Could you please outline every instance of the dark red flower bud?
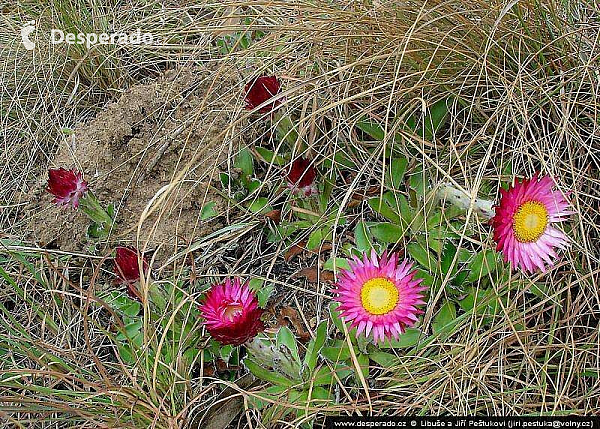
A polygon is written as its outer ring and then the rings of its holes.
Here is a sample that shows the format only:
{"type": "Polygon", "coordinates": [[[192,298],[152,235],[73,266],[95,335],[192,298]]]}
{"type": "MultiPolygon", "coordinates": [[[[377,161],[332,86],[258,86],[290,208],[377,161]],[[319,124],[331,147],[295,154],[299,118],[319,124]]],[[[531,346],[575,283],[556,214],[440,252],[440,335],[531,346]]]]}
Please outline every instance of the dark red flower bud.
{"type": "MultiPolygon", "coordinates": [[[[125,283],[127,286],[127,292],[130,297],[141,301],[140,294],[134,285],[140,278],[140,272],[138,260],[139,253],[135,248],[125,247],[116,247],[116,256],[114,262],[115,266],[114,271],[117,277],[116,283],[125,283]]],[[[143,273],[144,276],[148,273],[149,265],[145,257],[142,257],[143,273]]]]}
{"type": "Polygon", "coordinates": [[[316,171],[311,161],[303,157],[300,157],[293,161],[290,169],[287,175],[288,187],[294,192],[300,192],[307,196],[317,193],[317,189],[314,182],[316,177],[316,171]]]}
{"type": "Polygon", "coordinates": [[[70,203],[75,208],[77,208],[79,204],[79,200],[88,189],[86,180],[84,182],[82,173],[75,170],[67,170],[63,168],[57,169],[49,169],[48,174],[49,175],[47,191],[56,197],[53,202],[59,205],[66,205],[70,203]]]}
{"type": "MultiPolygon", "coordinates": [[[[280,93],[281,85],[276,76],[262,76],[254,79],[245,86],[246,98],[245,96],[246,105],[246,109],[253,109],[280,93]]],[[[276,107],[284,100],[278,99],[258,109],[260,113],[268,113],[274,111],[276,107]]]]}

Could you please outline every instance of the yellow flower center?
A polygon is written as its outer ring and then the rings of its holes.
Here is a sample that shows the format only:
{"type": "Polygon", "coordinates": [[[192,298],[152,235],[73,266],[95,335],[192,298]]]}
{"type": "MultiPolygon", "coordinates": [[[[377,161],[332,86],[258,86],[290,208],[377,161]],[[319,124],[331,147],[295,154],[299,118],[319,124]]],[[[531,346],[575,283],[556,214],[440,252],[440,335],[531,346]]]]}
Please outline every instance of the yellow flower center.
{"type": "Polygon", "coordinates": [[[520,242],[525,243],[534,242],[538,240],[544,232],[548,223],[548,211],[543,203],[535,201],[529,201],[522,204],[515,213],[513,219],[513,228],[516,239],[520,242]]]}
{"type": "Polygon", "coordinates": [[[393,310],[396,306],[398,302],[399,296],[398,290],[394,283],[385,278],[373,278],[364,283],[361,290],[361,301],[364,308],[368,313],[375,315],[380,315],[385,314],[393,310]]]}

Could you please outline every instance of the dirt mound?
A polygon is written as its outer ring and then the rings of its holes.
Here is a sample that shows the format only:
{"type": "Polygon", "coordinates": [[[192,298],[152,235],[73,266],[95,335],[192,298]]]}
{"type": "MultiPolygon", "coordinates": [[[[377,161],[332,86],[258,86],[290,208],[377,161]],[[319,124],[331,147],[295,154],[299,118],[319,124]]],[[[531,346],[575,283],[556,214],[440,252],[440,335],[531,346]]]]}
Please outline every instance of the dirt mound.
{"type": "MultiPolygon", "coordinates": [[[[218,166],[226,158],[229,148],[237,146],[237,142],[227,141],[222,134],[229,124],[239,98],[239,82],[222,75],[217,76],[219,85],[214,85],[215,72],[209,69],[195,68],[169,71],[153,82],[133,87],[89,122],[76,127],[73,133],[62,142],[51,167],[77,168],[82,171],[92,190],[103,203],[114,202],[117,214],[117,224],[110,243],[135,244],[142,246],[147,240],[149,248],[163,247],[163,251],[187,243],[220,226],[213,223],[201,222],[199,218],[202,206],[211,201],[215,202],[217,211],[223,213],[226,203],[211,185],[218,176],[218,166]],[[152,213],[143,221],[138,237],[138,226],[142,213],[154,198],[152,213]],[[158,192],[166,187],[168,192],[158,192]]],[[[90,245],[85,233],[89,223],[84,215],[72,209],[57,207],[51,203],[52,196],[45,192],[46,177],[40,177],[39,184],[31,195],[27,212],[29,237],[43,246],[48,245],[69,251],[83,250],[90,245]]]]}

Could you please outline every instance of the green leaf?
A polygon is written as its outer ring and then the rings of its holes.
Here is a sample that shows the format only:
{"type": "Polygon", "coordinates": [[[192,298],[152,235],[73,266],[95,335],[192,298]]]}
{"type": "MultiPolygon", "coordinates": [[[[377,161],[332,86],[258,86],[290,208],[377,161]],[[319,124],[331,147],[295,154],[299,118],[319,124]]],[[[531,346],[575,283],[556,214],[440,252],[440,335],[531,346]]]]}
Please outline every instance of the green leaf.
{"type": "Polygon", "coordinates": [[[347,258],[336,258],[330,257],[323,265],[323,269],[325,270],[332,271],[336,271],[341,269],[350,270],[350,266],[347,258]]]}
{"type": "Polygon", "coordinates": [[[406,131],[416,131],[417,123],[413,114],[412,114],[408,116],[404,122],[403,127],[406,131]]]}
{"type": "Polygon", "coordinates": [[[349,333],[352,341],[355,346],[357,346],[359,351],[364,354],[368,354],[368,347],[370,344],[370,338],[364,335],[357,335],[357,329],[353,328],[349,333]]]}
{"type": "Polygon", "coordinates": [[[253,172],[253,158],[251,153],[248,148],[243,148],[245,149],[240,150],[239,154],[238,154],[234,163],[234,167],[240,168],[245,176],[252,176],[253,172]]]}
{"type": "Polygon", "coordinates": [[[91,239],[96,239],[101,238],[104,234],[104,229],[102,226],[95,222],[91,222],[87,230],[87,237],[91,239]]]}
{"type": "Polygon", "coordinates": [[[280,397],[282,393],[286,392],[289,388],[282,386],[276,386],[269,386],[259,393],[260,397],[254,396],[249,396],[248,400],[252,407],[256,409],[262,409],[272,404],[267,399],[275,401],[280,397]]]}
{"type": "Polygon", "coordinates": [[[383,349],[406,348],[411,347],[417,344],[421,335],[421,331],[417,328],[406,328],[405,332],[400,335],[398,339],[393,338],[391,339],[386,339],[384,343],[379,345],[379,348],[383,349]]]}
{"type": "Polygon", "coordinates": [[[322,213],[326,212],[327,207],[332,193],[335,182],[335,179],[323,179],[323,187],[322,191],[319,196],[319,208],[322,213]]]}
{"type": "MultiPolygon", "coordinates": [[[[442,244],[441,240],[434,238],[432,234],[427,236],[421,235],[417,236],[416,241],[424,248],[429,250],[433,250],[435,253],[440,254],[442,249],[442,244]]],[[[432,260],[437,258],[433,257],[432,260]]]]}
{"type": "Polygon", "coordinates": [[[414,212],[407,199],[404,195],[397,195],[397,199],[401,217],[405,224],[406,225],[410,225],[414,218],[414,212]]]}
{"type": "Polygon", "coordinates": [[[284,326],[285,327],[280,327],[276,337],[276,344],[278,349],[281,349],[283,347],[287,348],[296,362],[300,365],[300,361],[299,354],[296,339],[294,335],[289,328],[284,326]]]}
{"type": "Polygon", "coordinates": [[[222,183],[223,188],[227,189],[229,186],[229,175],[226,173],[220,173],[219,178],[220,176],[221,185],[222,183]]]}
{"type": "Polygon", "coordinates": [[[457,252],[457,248],[449,241],[445,243],[440,263],[440,267],[443,274],[447,275],[450,270],[451,265],[457,252]]]}
{"type": "Polygon", "coordinates": [[[249,194],[251,194],[260,188],[261,184],[261,181],[257,179],[251,179],[247,184],[247,189],[249,194]]]}
{"type": "Polygon", "coordinates": [[[369,235],[365,223],[361,221],[357,223],[354,232],[356,247],[360,252],[366,252],[372,248],[372,244],[369,239],[369,235]]]}
{"type": "Polygon", "coordinates": [[[297,128],[289,115],[281,115],[276,123],[276,133],[279,140],[285,140],[290,147],[294,147],[299,138],[297,128]]]}
{"type": "Polygon", "coordinates": [[[380,351],[376,351],[369,354],[369,358],[375,362],[383,368],[389,368],[393,366],[398,363],[398,358],[396,355],[389,353],[380,351]]]}
{"type": "Polygon", "coordinates": [[[132,339],[139,334],[143,323],[140,319],[125,325],[124,329],[124,333],[120,332],[116,335],[116,339],[120,341],[125,341],[128,339],[132,339]]]}
{"type": "Polygon", "coordinates": [[[276,154],[272,151],[266,148],[262,147],[255,147],[256,152],[268,163],[280,166],[286,165],[286,160],[281,156],[276,154]]]}
{"type": "Polygon", "coordinates": [[[273,372],[265,369],[250,359],[244,360],[244,364],[252,374],[258,378],[271,383],[277,386],[293,387],[296,383],[283,376],[273,372]]]}
{"type": "Polygon", "coordinates": [[[321,387],[315,386],[314,386],[311,392],[311,395],[309,399],[308,397],[309,402],[309,406],[311,404],[312,400],[316,399],[318,401],[314,401],[315,405],[327,403],[323,401],[327,401],[330,402],[331,400],[331,395],[330,391],[321,387]]]}
{"type": "Polygon", "coordinates": [[[124,313],[128,316],[133,317],[138,315],[141,308],[140,302],[134,301],[133,302],[122,309],[123,313],[124,313]]]}
{"type": "Polygon", "coordinates": [[[256,292],[262,288],[264,284],[264,280],[260,278],[253,278],[248,282],[248,286],[251,291],[256,292]]]}
{"type": "Polygon", "coordinates": [[[416,272],[415,278],[418,278],[423,279],[421,283],[425,286],[431,287],[433,285],[434,281],[434,277],[429,274],[429,272],[423,270],[417,267],[415,270],[416,272]]]}
{"type": "Polygon", "coordinates": [[[132,352],[128,345],[123,344],[119,344],[118,343],[117,348],[119,355],[123,361],[124,362],[128,364],[135,364],[136,360],[133,353],[132,352]]]}
{"type": "Polygon", "coordinates": [[[352,169],[356,169],[357,168],[355,163],[342,152],[337,152],[334,157],[335,164],[336,163],[344,167],[352,169]]]}
{"type": "Polygon", "coordinates": [[[314,371],[319,354],[325,342],[327,335],[327,321],[322,321],[317,328],[315,338],[310,341],[308,345],[307,350],[304,361],[309,373],[311,373],[314,371]]]}
{"type": "Polygon", "coordinates": [[[469,273],[469,272],[464,270],[459,272],[458,272],[452,280],[452,284],[458,287],[459,287],[463,284],[467,277],[469,273]]]}
{"type": "Polygon", "coordinates": [[[374,225],[369,228],[370,231],[376,239],[385,243],[395,243],[399,241],[404,235],[404,229],[398,225],[386,222],[381,222],[374,225]]]}
{"type": "Polygon", "coordinates": [[[433,233],[432,229],[433,230],[441,230],[442,214],[441,212],[436,210],[432,214],[431,212],[427,213],[426,220],[426,225],[428,229],[429,230],[433,233]]]}
{"type": "Polygon", "coordinates": [[[329,314],[331,315],[331,319],[336,328],[341,332],[344,332],[344,325],[342,322],[342,318],[339,311],[337,309],[339,305],[337,302],[333,302],[329,304],[329,314]]]}
{"type": "MultiPolygon", "coordinates": [[[[306,390],[293,390],[289,392],[288,397],[289,402],[293,404],[301,404],[305,405],[308,401],[308,394],[309,392],[307,388],[306,390]]],[[[295,413],[298,418],[301,418],[305,413],[305,409],[296,409],[295,413]]],[[[283,417],[293,410],[286,407],[282,407],[283,414],[280,415],[280,418],[283,417]]]]}
{"type": "Polygon", "coordinates": [[[400,189],[403,179],[408,163],[407,159],[403,157],[393,158],[388,168],[388,174],[386,174],[386,178],[385,182],[386,186],[395,190],[400,189]]]}
{"type": "Polygon", "coordinates": [[[115,207],[113,203],[111,203],[107,206],[107,210],[106,210],[110,218],[114,220],[115,218],[115,207]]]}
{"type": "Polygon", "coordinates": [[[257,297],[258,301],[259,307],[265,308],[268,301],[274,289],[274,284],[270,283],[265,286],[264,284],[264,280],[259,278],[254,278],[249,281],[249,289],[255,293],[257,297]]]}
{"type": "MultiPolygon", "coordinates": [[[[471,287],[467,289],[468,294],[461,300],[459,302],[460,307],[466,312],[472,311],[475,306],[481,307],[481,303],[485,298],[488,293],[488,290],[483,290],[471,287]]],[[[483,312],[480,307],[476,313],[481,315],[483,312]]]]}
{"type": "Polygon", "coordinates": [[[323,365],[311,376],[311,380],[314,386],[319,386],[332,385],[334,382],[333,373],[328,365],[323,365]]]}
{"type": "Polygon", "coordinates": [[[340,362],[345,361],[350,358],[351,354],[350,350],[347,344],[342,341],[343,344],[337,347],[331,346],[323,347],[321,352],[324,357],[329,360],[333,362],[340,362]]]}
{"type": "Polygon", "coordinates": [[[545,283],[539,282],[531,285],[530,290],[531,293],[540,298],[545,299],[549,298],[548,289],[549,291],[548,287],[545,283]]]}
{"type": "Polygon", "coordinates": [[[464,209],[455,205],[449,205],[451,206],[442,207],[443,209],[443,217],[447,220],[451,220],[458,217],[464,213],[466,213],[464,209]]]}
{"type": "Polygon", "coordinates": [[[438,333],[450,326],[456,321],[456,309],[454,303],[450,301],[446,301],[446,303],[442,306],[440,310],[434,319],[432,324],[432,328],[434,333],[438,333]]]}
{"type": "Polygon", "coordinates": [[[401,219],[400,215],[393,210],[387,203],[386,201],[378,197],[373,197],[368,200],[368,204],[374,211],[380,214],[388,219],[392,222],[397,224],[401,223],[401,219]]]}
{"type": "Polygon", "coordinates": [[[425,218],[423,213],[422,210],[420,210],[416,212],[410,225],[410,228],[414,235],[415,234],[419,234],[419,235],[424,232],[425,232],[426,228],[425,227],[425,218]]]}
{"type": "Polygon", "coordinates": [[[458,248],[458,261],[464,263],[471,259],[472,255],[472,253],[468,250],[464,248],[460,248],[459,250],[458,248]]]}
{"type": "Polygon", "coordinates": [[[382,127],[376,123],[371,121],[367,119],[362,120],[357,122],[356,125],[359,129],[377,141],[383,141],[385,133],[382,127]]]}
{"type": "Polygon", "coordinates": [[[307,249],[312,250],[317,250],[320,246],[323,240],[325,235],[326,235],[325,228],[319,228],[312,232],[310,235],[306,245],[307,249]]]}
{"type": "Polygon", "coordinates": [[[274,284],[270,283],[269,285],[258,290],[256,293],[257,298],[259,307],[264,308],[266,308],[268,301],[274,290],[274,284]]]}
{"type": "Polygon", "coordinates": [[[269,204],[269,202],[268,198],[264,197],[260,197],[256,199],[249,205],[248,209],[252,212],[255,213],[265,213],[271,210],[272,210],[272,208],[269,204]]]}
{"type": "Polygon", "coordinates": [[[251,42],[251,39],[245,34],[238,39],[239,41],[238,46],[242,48],[240,49],[247,49],[249,46],[251,42]]]}
{"type": "Polygon", "coordinates": [[[421,199],[425,196],[428,186],[429,186],[428,181],[425,176],[425,172],[419,168],[417,172],[416,172],[410,176],[410,186],[421,199]]]}
{"type": "Polygon", "coordinates": [[[184,361],[186,365],[191,365],[192,362],[196,359],[200,359],[199,355],[201,351],[194,347],[190,347],[184,351],[182,356],[184,361]]]}
{"type": "Polygon", "coordinates": [[[228,363],[234,349],[232,345],[229,345],[225,346],[221,346],[219,350],[219,354],[221,359],[222,359],[227,363],[228,363]]]}
{"type": "Polygon", "coordinates": [[[488,305],[488,314],[495,316],[501,311],[502,305],[506,308],[508,302],[506,297],[501,297],[497,295],[497,294],[490,290],[491,294],[490,302],[489,300],[488,305]]]}
{"type": "Polygon", "coordinates": [[[469,265],[470,273],[467,278],[467,282],[475,282],[486,276],[490,273],[496,270],[498,263],[498,258],[497,253],[490,250],[483,250],[477,254],[473,260],[469,265]]]}
{"type": "Polygon", "coordinates": [[[200,219],[203,220],[207,220],[214,217],[218,215],[218,213],[215,208],[216,207],[216,203],[212,201],[206,204],[201,210],[200,219]]]}
{"type": "Polygon", "coordinates": [[[366,379],[370,378],[369,377],[369,355],[363,354],[361,353],[357,355],[357,360],[361,369],[363,377],[366,379]]]}
{"type": "Polygon", "coordinates": [[[432,270],[432,262],[428,252],[421,244],[412,242],[408,244],[406,248],[411,257],[421,264],[422,266],[432,270]]]}
{"type": "Polygon", "coordinates": [[[332,385],[336,383],[334,376],[334,372],[340,380],[343,380],[354,372],[352,370],[348,364],[337,362],[336,358],[334,360],[327,358],[335,363],[330,365],[335,367],[333,372],[328,365],[324,365],[318,369],[312,378],[313,386],[317,386],[332,385]]]}
{"type": "Polygon", "coordinates": [[[423,135],[424,140],[431,141],[436,133],[441,127],[445,122],[447,117],[448,111],[448,107],[449,99],[443,99],[433,104],[429,109],[427,114],[424,118],[423,129],[423,135]]]}
{"type": "Polygon", "coordinates": [[[208,349],[204,349],[200,351],[202,352],[202,358],[204,362],[213,362],[215,358],[213,353],[208,349]]]}
{"type": "Polygon", "coordinates": [[[337,307],[340,305],[336,302],[331,302],[329,306],[329,307],[331,318],[338,331],[343,332],[344,332],[344,329],[340,314],[337,310],[337,307]]]}

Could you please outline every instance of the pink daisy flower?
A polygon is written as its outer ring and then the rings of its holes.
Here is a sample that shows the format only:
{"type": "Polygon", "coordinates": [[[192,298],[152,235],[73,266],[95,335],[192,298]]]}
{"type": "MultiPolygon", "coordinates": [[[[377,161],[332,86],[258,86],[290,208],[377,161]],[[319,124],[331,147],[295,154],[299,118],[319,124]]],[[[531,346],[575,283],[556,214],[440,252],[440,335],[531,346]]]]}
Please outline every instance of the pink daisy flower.
{"type": "Polygon", "coordinates": [[[223,283],[213,285],[206,295],[204,302],[199,307],[207,330],[211,336],[223,345],[231,344],[236,346],[244,343],[266,328],[260,319],[264,310],[259,308],[257,298],[250,290],[246,281],[243,285],[237,277],[232,282],[229,278],[223,283]]]}
{"type": "Polygon", "coordinates": [[[552,191],[554,181],[547,175],[538,180],[537,174],[530,179],[517,180],[508,190],[500,189],[501,197],[499,204],[495,208],[495,215],[490,221],[494,230],[494,239],[497,243],[497,251],[502,251],[505,262],[509,261],[513,267],[520,267],[526,271],[533,272],[538,268],[544,273],[547,265],[554,266],[553,259],[558,258],[554,248],[564,249],[568,246],[569,240],[565,234],[551,225],[560,222],[573,212],[567,208],[571,205],[559,191],[552,191]]]}
{"type": "Polygon", "coordinates": [[[350,270],[342,270],[334,291],[337,295],[336,299],[340,304],[338,308],[345,320],[351,322],[351,327],[357,327],[357,336],[364,332],[366,337],[372,333],[375,342],[382,341],[386,338],[397,338],[404,332],[406,327],[411,326],[417,321],[417,315],[423,312],[415,307],[424,303],[421,292],[427,288],[419,285],[423,279],[414,279],[415,272],[411,270],[413,264],[405,259],[398,265],[398,254],[392,253],[389,257],[385,251],[380,258],[373,249],[369,258],[365,252],[362,260],[354,255],[354,261],[350,262],[350,270]]]}
{"type": "Polygon", "coordinates": [[[78,208],[79,200],[85,193],[88,190],[87,183],[83,178],[82,173],[75,170],[67,170],[63,168],[57,169],[49,169],[48,176],[49,174],[47,191],[56,197],[52,201],[58,205],[65,205],[72,204],[73,208],[78,208]]]}

